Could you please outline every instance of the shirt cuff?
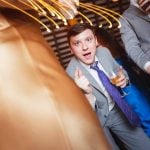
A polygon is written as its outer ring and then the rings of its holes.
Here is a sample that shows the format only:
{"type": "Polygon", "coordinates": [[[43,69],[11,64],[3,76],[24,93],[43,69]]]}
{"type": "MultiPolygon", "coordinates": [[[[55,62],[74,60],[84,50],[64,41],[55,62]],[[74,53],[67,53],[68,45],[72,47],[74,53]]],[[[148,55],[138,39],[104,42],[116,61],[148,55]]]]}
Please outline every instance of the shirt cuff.
{"type": "Polygon", "coordinates": [[[147,70],[150,65],[150,61],[149,61],[145,63],[144,67],[145,71],[147,70]]]}

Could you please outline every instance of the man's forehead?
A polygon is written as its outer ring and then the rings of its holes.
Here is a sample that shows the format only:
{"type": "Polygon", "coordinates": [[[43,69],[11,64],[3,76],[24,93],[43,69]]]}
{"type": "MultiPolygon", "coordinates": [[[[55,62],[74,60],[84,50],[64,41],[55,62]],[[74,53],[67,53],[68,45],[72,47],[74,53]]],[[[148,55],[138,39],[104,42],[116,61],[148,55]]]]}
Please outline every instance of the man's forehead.
{"type": "Polygon", "coordinates": [[[88,37],[94,36],[93,32],[91,31],[93,30],[87,29],[82,32],[74,36],[71,36],[71,40],[82,40],[87,38],[88,37]]]}

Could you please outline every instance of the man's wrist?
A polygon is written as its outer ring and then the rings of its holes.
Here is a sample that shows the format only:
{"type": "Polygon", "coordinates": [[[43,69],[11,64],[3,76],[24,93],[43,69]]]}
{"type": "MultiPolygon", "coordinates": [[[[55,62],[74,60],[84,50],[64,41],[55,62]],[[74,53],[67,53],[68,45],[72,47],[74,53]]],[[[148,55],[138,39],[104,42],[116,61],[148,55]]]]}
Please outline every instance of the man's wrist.
{"type": "Polygon", "coordinates": [[[94,99],[95,96],[91,93],[85,93],[85,95],[87,98],[94,99]]]}
{"type": "Polygon", "coordinates": [[[93,109],[95,110],[96,97],[91,93],[87,94],[85,94],[85,95],[93,109]]]}

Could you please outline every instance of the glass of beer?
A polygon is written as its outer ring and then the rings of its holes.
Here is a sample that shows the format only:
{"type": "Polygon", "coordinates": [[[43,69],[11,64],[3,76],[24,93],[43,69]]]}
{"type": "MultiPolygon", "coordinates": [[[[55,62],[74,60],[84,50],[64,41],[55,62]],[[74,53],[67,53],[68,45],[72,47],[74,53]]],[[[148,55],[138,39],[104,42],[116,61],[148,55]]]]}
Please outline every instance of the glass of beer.
{"type": "Polygon", "coordinates": [[[112,71],[112,72],[109,73],[110,80],[112,84],[116,85],[117,83],[118,78],[119,80],[119,74],[117,74],[112,71]]]}
{"type": "MultiPolygon", "coordinates": [[[[120,69],[122,69],[122,70],[120,70],[116,73],[113,71],[109,72],[109,77],[112,84],[115,85],[118,83],[118,78],[119,80],[120,76],[123,72],[123,70],[121,67],[120,69]]],[[[129,95],[120,87],[117,87],[119,91],[120,92],[122,97],[127,96],[125,95],[129,95]]]]}

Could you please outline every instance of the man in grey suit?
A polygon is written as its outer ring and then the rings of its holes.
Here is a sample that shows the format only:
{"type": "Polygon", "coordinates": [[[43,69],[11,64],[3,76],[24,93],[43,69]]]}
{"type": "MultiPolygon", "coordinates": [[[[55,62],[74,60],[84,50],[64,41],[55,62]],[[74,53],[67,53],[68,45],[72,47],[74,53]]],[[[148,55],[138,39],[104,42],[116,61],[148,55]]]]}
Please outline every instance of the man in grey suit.
{"type": "Polygon", "coordinates": [[[74,55],[69,64],[66,70],[69,75],[81,89],[87,98],[87,99],[96,113],[103,127],[108,140],[112,146],[112,149],[115,150],[119,149],[112,136],[110,130],[122,141],[127,149],[138,150],[148,150],[150,147],[150,139],[148,138],[140,127],[135,127],[131,126],[124,114],[122,112],[115,103],[115,102],[106,89],[103,82],[99,77],[96,71],[89,66],[93,65],[96,61],[98,66],[105,74],[105,76],[109,77],[113,76],[114,73],[118,73],[119,77],[117,80],[116,86],[121,88],[125,87],[128,83],[128,77],[126,73],[115,61],[111,54],[107,48],[103,47],[96,48],[97,44],[97,39],[95,35],[92,27],[86,24],[76,24],[70,28],[68,34],[68,38],[71,50],[74,55]]]}
{"type": "Polygon", "coordinates": [[[123,13],[123,18],[120,19],[122,26],[120,30],[122,40],[125,46],[125,49],[130,58],[143,70],[150,74],[150,0],[130,0],[130,5],[128,9],[123,13]]]}

